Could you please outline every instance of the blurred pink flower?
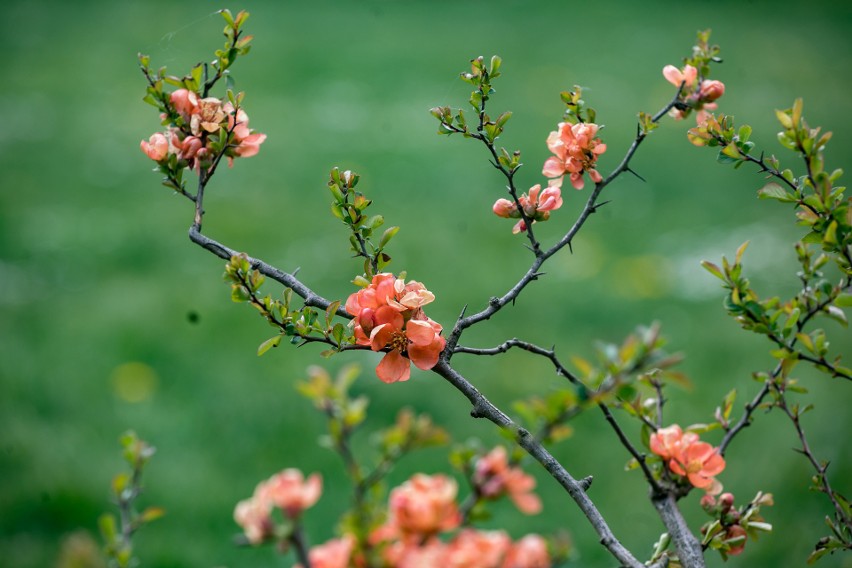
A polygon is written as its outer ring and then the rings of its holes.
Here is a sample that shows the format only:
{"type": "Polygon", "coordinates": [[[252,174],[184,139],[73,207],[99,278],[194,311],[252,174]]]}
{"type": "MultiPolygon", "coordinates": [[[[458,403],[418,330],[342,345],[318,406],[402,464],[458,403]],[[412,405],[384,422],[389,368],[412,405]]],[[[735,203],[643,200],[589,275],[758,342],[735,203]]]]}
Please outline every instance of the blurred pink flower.
{"type": "Polygon", "coordinates": [[[322,481],[320,475],[315,473],[304,479],[302,472],[298,469],[290,468],[284,470],[258,485],[254,496],[262,502],[268,502],[279,508],[290,518],[297,518],[303,510],[308,508],[315,504],[322,492],[322,481]]]}
{"type": "Polygon", "coordinates": [[[721,97],[725,91],[725,86],[721,81],[715,80],[706,80],[701,83],[699,90],[700,96],[703,101],[712,102],[721,97]]]}
{"type": "Polygon", "coordinates": [[[506,450],[503,446],[497,446],[490,452],[478,460],[475,467],[474,480],[483,495],[488,498],[497,498],[507,493],[520,511],[526,514],[536,514],[540,512],[542,507],[540,499],[532,492],[536,484],[535,479],[519,468],[510,466],[506,450]]]}
{"type": "Polygon", "coordinates": [[[501,568],[502,563],[508,552],[512,541],[504,531],[482,531],[471,529],[464,529],[447,546],[446,555],[441,566],[448,568],[501,568]]]}
{"type": "Polygon", "coordinates": [[[271,504],[267,502],[259,500],[253,497],[239,502],[236,506],[234,512],[234,520],[243,530],[248,542],[254,545],[261,543],[272,534],[274,526],[270,517],[271,509],[271,504]]]}
{"type": "Polygon", "coordinates": [[[391,491],[389,501],[389,522],[377,531],[373,538],[380,540],[384,540],[395,535],[408,536],[413,535],[420,539],[454,529],[459,525],[460,517],[456,503],[457,485],[453,479],[440,474],[432,476],[418,473],[401,485],[391,491]]]}
{"type": "Polygon", "coordinates": [[[536,534],[528,534],[512,545],[501,568],[550,568],[551,562],[545,539],[536,534]]]}
{"type": "MultiPolygon", "coordinates": [[[[309,560],[312,568],[349,568],[350,562],[355,540],[352,535],[345,535],[344,537],[330,540],[323,544],[311,548],[309,552],[309,560]]],[[[296,564],[293,568],[302,568],[302,564],[296,564]]]]}

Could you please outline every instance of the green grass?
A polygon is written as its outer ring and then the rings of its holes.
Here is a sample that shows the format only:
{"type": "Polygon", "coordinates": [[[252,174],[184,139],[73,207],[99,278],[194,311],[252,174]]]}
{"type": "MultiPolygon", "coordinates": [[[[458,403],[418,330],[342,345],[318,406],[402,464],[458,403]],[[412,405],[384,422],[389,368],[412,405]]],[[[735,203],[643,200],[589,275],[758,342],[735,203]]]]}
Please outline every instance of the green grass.
{"type": "MultiPolygon", "coordinates": [[[[371,374],[376,357],[338,357],[321,362],[317,349],[283,347],[257,359],[254,349],[272,333],[250,308],[230,303],[219,260],[188,242],[191,205],[163,188],[137,144],[159,126],[154,110],[140,101],[145,89],[134,58],[140,50],[178,74],[219,47],[222,23],[209,2],[10,2],[2,22],[4,126],[0,136],[0,546],[3,567],[53,566],[62,539],[80,528],[94,533],[99,512],[109,509],[108,480],[122,468],[117,438],[130,427],[159,448],[147,476],[145,502],[164,506],[169,513],[138,536],[138,553],[145,566],[286,566],[270,550],[248,551],[233,547],[232,508],[261,479],[286,466],[324,472],[327,494],[306,519],[315,542],[329,537],[347,496],[337,457],[315,444],[324,422],[292,388],[310,364],[340,365],[357,358],[366,370],[354,389],[372,396],[369,429],[386,425],[403,405],[429,413],[459,439],[500,440],[492,427],[469,418],[467,401],[433,375],[418,372],[409,383],[384,387],[371,374]],[[130,361],[154,379],[150,396],[133,404],[116,395],[115,371],[130,361]]],[[[831,166],[842,167],[852,148],[850,7],[790,2],[452,2],[367,2],[251,2],[227,6],[250,9],[254,51],[233,70],[254,127],[270,136],[259,155],[217,175],[206,200],[206,233],[289,271],[301,266],[300,277],[327,297],[346,298],[358,267],[348,256],[345,231],[328,212],[327,171],[335,165],[357,170],[376,210],[402,229],[392,244],[393,270],[404,270],[437,294],[429,316],[449,326],[465,303],[475,309],[513,284],[528,265],[529,255],[489,206],[503,191],[503,183],[474,142],[436,136],[430,106],[466,104],[467,86],[456,78],[472,56],[499,53],[505,61],[493,107],[515,111],[501,142],[525,153],[520,185],[540,183],[539,167],[548,154],[543,140],[562,114],[558,93],[580,83],[606,129],[602,171],[615,165],[633,138],[636,111],[656,111],[672,95],[659,70],[687,55],[697,29],[711,27],[726,61],[716,72],[729,87],[720,108],[753,125],[758,146],[780,155],[773,112],[802,95],[808,120],[836,132],[827,153],[831,166]]],[[[749,374],[771,366],[766,343],[739,332],[721,308],[721,292],[697,261],[732,254],[742,240],[753,240],[745,261],[763,295],[791,293],[792,243],[799,233],[784,206],[755,199],[761,176],[716,165],[712,153],[687,144],[684,123],[665,122],[633,162],[647,183],[626,176],[606,191],[611,202],[584,228],[572,254],[556,258],[514,307],[465,336],[465,344],[489,346],[515,335],[569,354],[589,355],[595,339],[617,341],[638,325],[660,319],[673,351],[684,351],[693,389],[671,392],[671,421],[705,422],[733,384],[746,396],[756,391],[749,374]]],[[[759,489],[775,493],[777,505],[765,513],[777,529],[728,566],[802,565],[829,511],[823,496],[806,492],[810,471],[795,452],[791,428],[779,415],[761,416],[731,449],[723,482],[743,500],[759,489]]],[[[576,435],[553,450],[575,476],[595,475],[591,494],[626,545],[642,557],[661,529],[636,472],[622,472],[627,458],[595,412],[575,422],[576,435]]],[[[503,506],[495,523],[516,534],[569,528],[580,552],[578,566],[612,566],[586,522],[544,472],[531,465],[547,507],[539,517],[523,518],[503,506]]],[[[805,374],[817,411],[805,423],[841,490],[851,477],[845,385],[805,374]]],[[[559,387],[546,364],[516,352],[491,361],[456,360],[476,385],[499,403],[559,387]]],[[[538,233],[547,243],[565,231],[586,194],[565,190],[566,205],[538,233]]],[[[390,475],[395,484],[417,470],[432,472],[446,468],[442,451],[413,455],[390,475]]],[[[848,332],[832,325],[836,348],[852,356],[848,332]]],[[[703,521],[694,496],[684,506],[694,527],[703,521]]],[[[849,559],[828,558],[822,566],[848,566],[849,559]]]]}

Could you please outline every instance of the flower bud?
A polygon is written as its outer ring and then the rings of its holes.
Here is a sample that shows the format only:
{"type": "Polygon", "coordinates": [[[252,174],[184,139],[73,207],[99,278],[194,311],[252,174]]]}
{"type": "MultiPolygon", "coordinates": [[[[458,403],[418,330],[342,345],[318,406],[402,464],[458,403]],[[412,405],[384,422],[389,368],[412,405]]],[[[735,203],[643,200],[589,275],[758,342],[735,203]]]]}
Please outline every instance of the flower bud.
{"type": "Polygon", "coordinates": [[[700,94],[702,99],[706,102],[711,102],[721,97],[725,91],[725,86],[721,81],[715,80],[702,81],[700,88],[700,94]]]}

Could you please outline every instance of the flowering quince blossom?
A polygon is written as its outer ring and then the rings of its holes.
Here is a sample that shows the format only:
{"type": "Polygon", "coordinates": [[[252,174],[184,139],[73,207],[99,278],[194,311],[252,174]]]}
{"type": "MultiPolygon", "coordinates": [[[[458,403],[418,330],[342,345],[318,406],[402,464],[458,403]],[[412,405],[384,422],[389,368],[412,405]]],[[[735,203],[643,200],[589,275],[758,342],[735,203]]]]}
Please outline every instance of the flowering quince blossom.
{"type": "Polygon", "coordinates": [[[579,190],[584,187],[583,173],[587,173],[590,179],[596,183],[602,182],[602,177],[596,169],[596,162],[599,156],[606,151],[607,146],[595,137],[600,127],[596,124],[590,123],[576,123],[560,122],[557,131],[551,132],[547,139],[547,146],[554,155],[545,161],[542,172],[545,177],[552,178],[552,185],[561,186],[563,177],[567,174],[573,187],[579,190]]]}
{"type": "Polygon", "coordinates": [[[497,446],[490,452],[478,460],[475,467],[474,480],[482,495],[488,498],[496,498],[507,493],[520,511],[526,514],[536,514],[541,511],[542,505],[538,496],[532,493],[536,483],[533,477],[523,472],[520,468],[509,466],[506,449],[502,446],[497,446]]]}
{"type": "MultiPolygon", "coordinates": [[[[311,568],[349,568],[353,549],[356,541],[352,535],[346,535],[338,539],[333,539],[323,544],[311,548],[308,554],[311,568]]],[[[293,568],[303,568],[301,564],[296,564],[293,568]]]]}
{"type": "Polygon", "coordinates": [[[419,472],[400,486],[393,489],[389,498],[389,518],[387,523],[372,533],[371,542],[382,542],[402,535],[404,540],[420,543],[430,536],[456,528],[462,520],[456,504],[457,484],[453,479],[440,474],[430,476],[419,472]]]}
{"type": "Polygon", "coordinates": [[[252,544],[259,544],[272,534],[274,527],[271,514],[274,507],[280,508],[286,516],[292,519],[297,519],[303,510],[312,506],[319,499],[322,489],[321,477],[314,473],[305,480],[300,470],[290,468],[283,471],[258,484],[252,497],[239,502],[235,507],[234,516],[236,523],[242,527],[248,541],[252,544]]]}
{"type": "Polygon", "coordinates": [[[407,283],[389,273],[382,273],[375,275],[369,286],[349,296],[345,306],[348,313],[354,316],[353,322],[356,344],[367,345],[374,351],[389,350],[376,368],[377,378],[387,383],[409,380],[410,376],[410,363],[423,370],[428,370],[436,365],[440,354],[447,342],[441,335],[442,326],[424,315],[422,307],[434,300],[434,295],[419,282],[411,281],[407,283]]]}
{"type": "Polygon", "coordinates": [[[230,144],[224,153],[232,167],[234,157],[250,157],[257,154],[261,143],[265,142],[266,134],[253,133],[248,126],[248,115],[240,108],[235,110],[230,102],[225,103],[214,97],[199,99],[197,93],[184,89],[179,89],[170,94],[169,101],[176,114],[180,117],[176,126],[172,126],[164,133],[156,133],[140,144],[142,151],[150,158],[159,163],[167,161],[170,155],[174,155],[192,169],[198,169],[205,161],[209,161],[213,156],[208,144],[208,136],[216,134],[222,129],[226,129],[231,135],[230,144]]]}
{"type": "MultiPolygon", "coordinates": [[[[518,199],[525,216],[534,222],[539,221],[545,221],[550,217],[550,212],[561,207],[563,202],[561,195],[561,188],[557,185],[551,185],[542,191],[540,183],[530,188],[529,193],[521,195],[518,199]]],[[[520,218],[521,214],[516,203],[502,197],[494,203],[492,210],[497,216],[505,218],[520,218]]],[[[516,234],[527,230],[526,222],[522,219],[513,227],[513,233],[516,234]]]]}
{"type": "Polygon", "coordinates": [[[551,564],[551,560],[545,539],[538,535],[534,534],[528,534],[512,545],[501,568],[550,568],[551,564]]]}
{"type": "MultiPolygon", "coordinates": [[[[699,80],[697,69],[691,65],[687,65],[681,70],[672,65],[666,65],[663,69],[663,75],[673,86],[680,87],[683,83],[682,99],[689,107],[697,111],[696,120],[699,126],[703,126],[706,122],[709,115],[708,111],[717,109],[718,105],[714,102],[725,93],[725,85],[719,80],[699,80]]],[[[688,114],[689,110],[674,108],[668,113],[677,120],[681,120],[688,114]]]]}
{"type": "Polygon", "coordinates": [[[511,544],[509,536],[504,531],[480,531],[472,529],[464,529],[448,545],[445,558],[442,566],[449,568],[500,568],[511,544]]]}
{"type": "Polygon", "coordinates": [[[679,425],[673,425],[660,429],[651,435],[650,440],[651,451],[668,461],[669,469],[677,475],[685,476],[694,487],[700,488],[712,494],[717,494],[723,489],[715,477],[725,469],[725,460],[711,444],[704,442],[700,442],[697,435],[691,432],[683,433],[679,425]]]}

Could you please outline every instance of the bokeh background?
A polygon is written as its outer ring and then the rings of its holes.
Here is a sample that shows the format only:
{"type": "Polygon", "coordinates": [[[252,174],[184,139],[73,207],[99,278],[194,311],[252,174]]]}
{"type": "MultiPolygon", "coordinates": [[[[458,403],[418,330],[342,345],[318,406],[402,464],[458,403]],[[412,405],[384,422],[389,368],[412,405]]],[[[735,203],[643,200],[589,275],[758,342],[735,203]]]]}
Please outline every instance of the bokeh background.
{"type": "MultiPolygon", "coordinates": [[[[449,326],[465,303],[480,309],[489,296],[503,293],[529,265],[529,253],[489,206],[503,191],[503,182],[474,142],[436,136],[430,106],[464,106],[469,90],[457,77],[472,56],[501,54],[505,66],[492,107],[515,112],[502,142],[525,153],[520,185],[540,183],[546,136],[562,115],[558,93],[580,83],[606,129],[602,171],[617,163],[635,133],[635,112],[660,109],[673,92],[659,71],[689,53],[696,29],[711,28],[725,60],[716,73],[729,87],[720,108],[753,126],[758,147],[779,153],[773,112],[802,95],[810,123],[828,125],[835,134],[827,153],[831,166],[844,167],[852,150],[851,3],[721,0],[710,2],[337,1],[171,2],[160,1],[78,2],[6,0],[1,23],[3,115],[0,146],[0,565],[11,568],[55,566],[62,548],[87,547],[101,512],[110,509],[109,480],[123,468],[117,439],[130,428],[159,449],[146,474],[145,503],[164,506],[169,514],[137,535],[137,551],[145,566],[290,566],[270,549],[246,550],[233,546],[232,507],[262,479],[286,466],[324,473],[326,494],[305,520],[315,543],[331,537],[349,490],[337,457],[316,443],[324,421],[293,388],[317,362],[333,371],[356,359],[365,369],[354,390],[373,397],[367,430],[386,426],[404,405],[429,414],[460,441],[473,436],[489,446],[500,439],[492,426],[469,419],[466,399],[432,375],[416,371],[408,383],[384,386],[372,376],[375,356],[319,358],[316,347],[278,349],[259,359],[254,350],[271,332],[249,307],[232,303],[221,277],[223,262],[188,242],[191,204],[164,188],[137,144],[159,127],[154,109],[141,101],[145,86],[135,60],[139,50],[179,75],[221,45],[219,8],[249,9],[255,49],[232,70],[255,128],[269,135],[259,155],[217,175],[206,200],[206,233],[300,276],[327,297],[345,298],[358,265],[348,257],[345,229],[328,213],[327,172],[334,165],[357,170],[376,210],[402,229],[393,244],[393,269],[425,283],[438,296],[428,314],[449,326]]],[[[766,342],[741,332],[721,309],[722,289],[698,264],[702,258],[717,260],[750,238],[746,269],[765,296],[794,291],[792,243],[799,233],[788,208],[755,199],[762,177],[748,167],[736,172],[685,141],[686,124],[667,120],[635,157],[634,167],[648,182],[625,176],[606,190],[612,202],[591,219],[569,253],[554,259],[514,307],[465,335],[464,344],[488,347],[514,335],[544,345],[555,344],[560,355],[590,356],[596,339],[617,342],[639,324],[661,321],[672,351],[683,352],[692,389],[671,390],[670,421],[707,422],[726,392],[737,386],[744,400],[758,389],[749,376],[772,365],[766,342]]],[[[810,472],[782,415],[761,415],[731,448],[722,481],[744,501],[760,489],[776,494],[777,505],[765,512],[778,529],[728,566],[800,566],[825,528],[821,519],[831,511],[824,496],[807,491],[810,472]]],[[[575,476],[595,475],[592,494],[618,536],[642,558],[662,530],[638,473],[622,471],[628,458],[596,411],[573,422],[575,435],[552,450],[575,476]]],[[[804,421],[818,456],[832,461],[832,480],[848,493],[852,470],[848,385],[801,371],[817,411],[804,421]]],[[[574,566],[613,566],[588,524],[554,483],[531,463],[546,505],[542,515],[522,518],[510,505],[497,504],[492,525],[515,534],[570,529],[577,548],[574,566]]],[[[461,370],[498,404],[560,387],[546,362],[514,352],[493,360],[456,359],[461,370]]],[[[415,471],[445,470],[446,448],[414,454],[392,472],[390,482],[399,483],[415,471]]],[[[567,229],[586,194],[566,190],[565,205],[538,233],[547,244],[567,229]]],[[[837,351],[852,355],[849,332],[827,321],[837,351]]],[[[694,494],[683,505],[693,527],[704,521],[694,494]]],[[[823,559],[822,566],[851,566],[849,556],[823,559]]]]}

